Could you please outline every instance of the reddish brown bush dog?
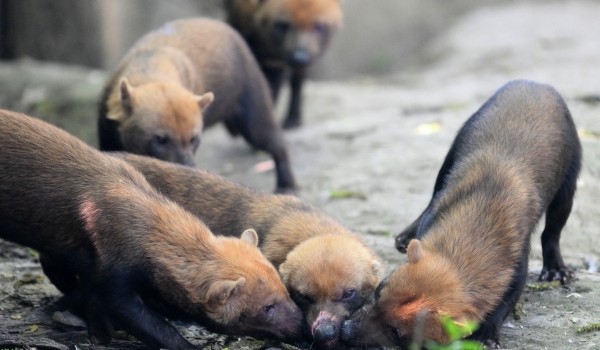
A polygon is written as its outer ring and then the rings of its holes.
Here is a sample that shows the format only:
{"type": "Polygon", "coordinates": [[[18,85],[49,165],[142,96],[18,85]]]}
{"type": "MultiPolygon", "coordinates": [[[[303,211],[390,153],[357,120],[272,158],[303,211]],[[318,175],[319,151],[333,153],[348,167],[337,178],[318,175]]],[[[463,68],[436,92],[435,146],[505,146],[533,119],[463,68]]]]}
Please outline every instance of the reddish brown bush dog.
{"type": "Polygon", "coordinates": [[[200,220],[154,190],[140,173],[124,161],[104,155],[63,131],[42,121],[20,114],[0,110],[0,237],[38,250],[42,255],[45,271],[53,282],[84,311],[90,338],[94,343],[110,342],[113,325],[121,327],[152,348],[186,349],[193,348],[164,318],[181,318],[197,321],[214,330],[237,335],[265,335],[280,339],[300,337],[303,321],[301,312],[290,298],[274,267],[265,258],[257,248],[258,236],[253,230],[244,231],[240,239],[214,235],[200,220]]]}
{"type": "Polygon", "coordinates": [[[422,329],[423,338],[446,343],[446,335],[442,328],[440,316],[449,316],[458,322],[469,320],[479,322],[479,329],[470,337],[499,349],[499,330],[503,321],[518,300],[526,281],[531,235],[542,215],[546,213],[546,224],[542,235],[543,269],[539,279],[569,283],[574,275],[564,264],[560,252],[560,234],[570,214],[581,161],[581,148],[574,123],[563,99],[552,87],[528,81],[513,81],[504,86],[471,117],[460,130],[439,172],[432,200],[417,222],[412,224],[399,238],[399,242],[412,238],[407,248],[408,264],[400,266],[377,288],[374,305],[369,311],[355,315],[344,325],[343,338],[351,344],[405,344],[413,337],[416,327],[422,329]]]}
{"type": "Polygon", "coordinates": [[[276,100],[281,86],[289,74],[291,91],[289,107],[283,126],[289,128],[299,126],[302,121],[302,89],[307,69],[327,48],[331,38],[341,25],[342,21],[342,15],[339,0],[226,0],[225,5],[229,23],[241,33],[248,43],[269,82],[274,99],[276,100]]]}
{"type": "Polygon", "coordinates": [[[340,346],[339,335],[341,324],[352,312],[360,308],[379,282],[380,263],[378,257],[360,240],[358,236],[315,208],[292,196],[259,194],[207,172],[130,154],[114,154],[127,161],[146,176],[148,181],[162,193],[199,217],[217,234],[226,234],[237,231],[239,227],[253,227],[260,235],[260,247],[266,257],[278,268],[283,281],[294,299],[300,306],[307,320],[311,335],[317,346],[333,348],[340,346]]]}
{"type": "Polygon", "coordinates": [[[187,165],[194,165],[193,157],[200,143],[200,134],[204,129],[222,121],[233,136],[241,134],[252,147],[269,153],[274,160],[277,174],[277,192],[294,191],[296,187],[281,130],[275,123],[272,101],[267,83],[245,42],[233,29],[221,22],[205,19],[188,19],[166,23],[163,27],[144,36],[134,44],[113,74],[104,91],[100,101],[98,122],[100,149],[110,151],[122,150],[187,165]]]}

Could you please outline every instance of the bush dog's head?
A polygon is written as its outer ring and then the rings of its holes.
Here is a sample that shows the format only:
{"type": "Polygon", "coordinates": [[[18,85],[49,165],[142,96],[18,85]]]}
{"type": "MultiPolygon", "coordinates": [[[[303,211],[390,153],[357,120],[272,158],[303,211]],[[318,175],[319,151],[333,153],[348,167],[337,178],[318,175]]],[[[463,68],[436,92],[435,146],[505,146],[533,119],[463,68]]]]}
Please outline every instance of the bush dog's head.
{"type": "Polygon", "coordinates": [[[163,262],[163,265],[173,270],[168,275],[177,277],[176,283],[184,287],[186,299],[179,301],[194,318],[200,320],[208,317],[210,322],[217,331],[229,334],[274,338],[280,340],[296,340],[301,337],[304,321],[301,311],[291,299],[277,272],[273,266],[257,248],[258,236],[254,230],[250,229],[241,234],[241,240],[233,237],[213,236],[215,250],[199,253],[211,255],[212,259],[203,261],[201,266],[193,266],[193,262],[187,260],[163,262]]]}
{"type": "Polygon", "coordinates": [[[193,156],[200,143],[200,137],[203,127],[203,111],[210,105],[214,98],[213,92],[208,92],[202,95],[196,95],[178,84],[174,83],[159,82],[143,84],[135,87],[130,84],[126,77],[122,77],[118,84],[118,93],[112,95],[108,102],[109,110],[106,117],[119,123],[118,129],[124,149],[129,152],[149,156],[171,162],[194,166],[193,156]]]}
{"type": "Polygon", "coordinates": [[[343,235],[332,234],[313,237],[303,242],[288,254],[286,261],[280,265],[279,270],[283,280],[293,298],[303,311],[309,325],[311,334],[318,346],[324,348],[334,348],[339,347],[339,332],[343,321],[353,312],[362,306],[368,297],[372,294],[380,279],[380,271],[381,265],[378,259],[360,240],[343,235]]]}
{"type": "Polygon", "coordinates": [[[425,250],[419,240],[412,240],[407,247],[408,263],[399,267],[379,285],[375,292],[373,302],[361,312],[355,314],[343,324],[342,336],[344,341],[350,345],[361,346],[375,345],[390,346],[396,345],[407,346],[416,334],[424,340],[433,340],[440,343],[445,343],[449,341],[442,325],[442,316],[450,317],[459,324],[468,320],[477,320],[477,313],[462,285],[457,274],[444,259],[425,250]]]}
{"type": "Polygon", "coordinates": [[[307,66],[323,53],[335,31],[341,26],[342,16],[339,0],[264,0],[257,2],[254,14],[255,27],[259,28],[258,33],[260,42],[268,53],[284,60],[292,66],[307,66]]]}

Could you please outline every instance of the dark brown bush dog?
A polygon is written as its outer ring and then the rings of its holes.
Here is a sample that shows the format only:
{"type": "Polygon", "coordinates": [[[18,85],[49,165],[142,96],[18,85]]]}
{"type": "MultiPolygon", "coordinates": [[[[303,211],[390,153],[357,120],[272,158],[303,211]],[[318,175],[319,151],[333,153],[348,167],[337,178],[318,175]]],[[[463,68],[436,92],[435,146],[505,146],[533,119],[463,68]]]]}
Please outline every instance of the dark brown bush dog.
{"type": "Polygon", "coordinates": [[[286,119],[283,124],[284,128],[292,128],[300,125],[302,121],[302,89],[307,69],[327,48],[332,37],[342,24],[342,14],[339,0],[265,0],[251,1],[225,0],[225,6],[229,23],[241,33],[251,48],[269,82],[274,100],[278,97],[280,88],[287,75],[290,75],[290,101],[286,119]]]}
{"type": "Polygon", "coordinates": [[[274,160],[277,174],[277,192],[295,191],[296,187],[282,133],[273,116],[273,105],[267,83],[245,42],[235,31],[224,23],[207,19],[187,19],[166,23],[163,27],[144,36],[134,44],[113,74],[104,91],[100,101],[98,121],[100,148],[107,151],[123,150],[182,164],[194,165],[193,157],[200,143],[200,134],[204,129],[222,121],[233,136],[241,134],[252,147],[269,153],[274,160]]]}
{"type": "Polygon", "coordinates": [[[540,279],[570,283],[574,273],[565,266],[560,253],[560,234],[570,214],[581,161],[581,148],[573,120],[562,98],[552,87],[528,81],[514,81],[504,86],[471,117],[460,130],[440,170],[431,202],[417,221],[398,238],[399,242],[412,238],[407,248],[408,264],[398,267],[380,286],[375,294],[375,304],[369,311],[355,315],[344,325],[343,338],[351,344],[404,344],[414,336],[416,327],[422,329],[421,337],[441,342],[448,341],[441,325],[441,315],[449,316],[459,323],[469,320],[479,322],[479,328],[471,337],[493,348],[499,348],[499,330],[503,321],[518,300],[526,281],[531,235],[542,215],[546,213],[546,225],[542,234],[543,268],[540,279]]]}

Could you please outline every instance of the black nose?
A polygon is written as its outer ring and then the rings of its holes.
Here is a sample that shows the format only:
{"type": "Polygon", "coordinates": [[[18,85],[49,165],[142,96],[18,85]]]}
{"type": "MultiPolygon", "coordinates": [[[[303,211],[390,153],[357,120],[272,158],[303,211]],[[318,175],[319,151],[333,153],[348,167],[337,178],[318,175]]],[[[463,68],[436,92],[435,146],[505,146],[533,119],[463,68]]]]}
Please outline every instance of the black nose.
{"type": "Polygon", "coordinates": [[[396,236],[395,241],[395,246],[397,250],[406,255],[408,243],[406,240],[406,238],[399,234],[399,235],[396,236]]]}
{"type": "Polygon", "coordinates": [[[195,167],[195,163],[193,154],[181,153],[177,155],[177,163],[187,166],[191,167],[195,167]]]}
{"type": "Polygon", "coordinates": [[[306,50],[300,49],[296,49],[293,53],[291,57],[293,65],[303,66],[308,65],[311,61],[311,56],[306,50]]]}
{"type": "Polygon", "coordinates": [[[357,322],[351,320],[347,320],[343,322],[341,329],[341,337],[343,341],[347,343],[352,344],[356,336],[357,330],[358,329],[357,322]]]}
{"type": "Polygon", "coordinates": [[[314,335],[313,335],[316,341],[324,343],[324,342],[328,342],[335,339],[337,335],[337,330],[335,325],[326,323],[319,325],[314,331],[314,335]]]}

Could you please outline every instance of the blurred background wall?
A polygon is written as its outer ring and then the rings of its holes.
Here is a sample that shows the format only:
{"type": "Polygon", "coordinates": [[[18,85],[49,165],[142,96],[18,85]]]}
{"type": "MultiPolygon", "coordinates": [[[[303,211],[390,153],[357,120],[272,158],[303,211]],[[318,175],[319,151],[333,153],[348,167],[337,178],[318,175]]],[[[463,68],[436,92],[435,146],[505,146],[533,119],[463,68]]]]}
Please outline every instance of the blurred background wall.
{"type": "MultiPolygon", "coordinates": [[[[25,57],[106,69],[112,68],[134,41],[145,33],[172,19],[196,16],[207,16],[222,19],[221,0],[58,0],[0,0],[0,59],[9,60],[25,57]]],[[[325,79],[340,79],[361,75],[381,75],[432,59],[422,53],[421,49],[462,15],[478,7],[504,2],[509,0],[454,0],[450,1],[438,0],[344,0],[342,4],[344,12],[344,27],[334,40],[332,46],[325,56],[314,68],[314,77],[325,79]]]]}

